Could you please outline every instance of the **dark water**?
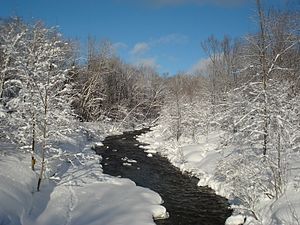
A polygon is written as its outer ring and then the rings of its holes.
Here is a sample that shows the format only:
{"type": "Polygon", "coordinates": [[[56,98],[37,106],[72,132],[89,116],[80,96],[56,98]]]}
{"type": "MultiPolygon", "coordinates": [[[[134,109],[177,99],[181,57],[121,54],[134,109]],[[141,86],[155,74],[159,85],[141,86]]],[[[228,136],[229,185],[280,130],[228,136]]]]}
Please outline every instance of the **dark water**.
{"type": "Polygon", "coordinates": [[[154,222],[159,225],[223,225],[227,217],[231,215],[226,199],[216,195],[211,189],[204,187],[197,187],[198,179],[181,173],[178,169],[168,162],[168,160],[156,154],[151,158],[147,157],[147,153],[137,146],[141,144],[134,137],[148,130],[141,131],[127,132],[121,135],[107,137],[103,142],[104,146],[95,148],[97,153],[102,155],[103,159],[101,164],[105,173],[115,176],[119,176],[131,179],[138,185],[149,188],[159,193],[164,201],[164,205],[171,216],[165,220],[158,220],[154,222]],[[138,163],[131,163],[133,166],[123,165],[125,157],[136,160],[138,163]]]}

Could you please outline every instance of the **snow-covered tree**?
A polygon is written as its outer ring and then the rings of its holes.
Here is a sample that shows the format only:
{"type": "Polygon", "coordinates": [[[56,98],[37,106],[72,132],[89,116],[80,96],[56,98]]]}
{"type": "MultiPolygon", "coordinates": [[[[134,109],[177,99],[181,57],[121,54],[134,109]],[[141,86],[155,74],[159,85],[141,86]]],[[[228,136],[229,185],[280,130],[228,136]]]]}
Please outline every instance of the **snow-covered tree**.
{"type": "Polygon", "coordinates": [[[45,167],[45,154],[50,152],[51,148],[47,142],[50,137],[58,136],[65,132],[72,117],[72,112],[70,104],[71,99],[71,86],[68,82],[68,70],[70,67],[70,59],[69,59],[71,48],[68,43],[63,40],[55,28],[47,28],[39,22],[34,25],[27,25],[18,20],[13,20],[6,23],[3,29],[7,29],[10,31],[1,35],[1,51],[4,52],[4,59],[1,65],[1,84],[1,100],[7,127],[6,133],[9,139],[20,145],[31,145],[32,153],[32,168],[34,171],[36,145],[42,144],[41,157],[42,155],[42,167],[40,175],[41,180],[45,167]]]}
{"type": "MultiPolygon", "coordinates": [[[[219,176],[221,173],[227,181],[237,188],[235,191],[242,199],[244,203],[250,207],[257,205],[257,202],[264,196],[271,198],[279,198],[286,187],[286,181],[289,156],[294,150],[297,145],[297,133],[299,117],[298,104],[295,103],[299,97],[295,92],[293,88],[296,84],[295,80],[289,78],[296,68],[289,63],[287,57],[293,55],[297,57],[297,49],[299,45],[299,36],[294,28],[282,31],[279,23],[282,18],[278,15],[275,17],[265,17],[258,1],[257,0],[259,16],[260,34],[247,37],[248,43],[244,45],[244,52],[248,52],[242,57],[245,61],[237,72],[242,82],[239,86],[227,92],[224,104],[224,110],[221,114],[221,123],[229,136],[227,140],[236,144],[240,150],[231,155],[220,164],[219,176]],[[278,39],[277,32],[280,32],[280,42],[278,39]],[[232,172],[233,168],[237,172],[232,172]]],[[[287,22],[286,26],[291,28],[289,20],[284,20],[287,22]]]]}
{"type": "MultiPolygon", "coordinates": [[[[1,54],[0,75],[0,95],[1,101],[5,103],[4,97],[8,98],[11,96],[4,96],[5,82],[10,79],[14,79],[17,76],[16,71],[16,65],[17,63],[16,56],[22,54],[23,48],[24,39],[27,32],[27,28],[25,24],[18,18],[11,18],[10,20],[4,21],[0,24],[1,35],[0,36],[0,50],[1,54]]],[[[5,93],[8,94],[10,93],[5,93]]]]}
{"type": "Polygon", "coordinates": [[[0,87],[1,97],[0,101],[3,112],[1,119],[2,128],[1,131],[3,134],[4,141],[15,142],[22,142],[21,132],[20,127],[24,122],[21,118],[21,116],[18,111],[18,105],[23,102],[21,97],[23,90],[23,85],[17,68],[19,63],[18,59],[20,55],[23,55],[24,51],[24,45],[28,31],[27,25],[18,18],[11,18],[11,19],[0,21],[2,22],[0,27],[1,31],[0,40],[1,64],[0,62],[1,74],[0,87]]]}
{"type": "Polygon", "coordinates": [[[32,101],[32,119],[34,126],[32,126],[34,130],[38,129],[42,137],[42,164],[38,184],[38,191],[40,188],[40,184],[45,168],[45,154],[51,150],[48,141],[49,137],[58,136],[68,128],[72,113],[70,105],[70,94],[71,88],[67,83],[67,78],[68,70],[70,67],[70,60],[66,57],[70,48],[67,43],[62,40],[58,32],[53,28],[46,28],[40,23],[36,23],[32,29],[31,39],[27,49],[29,56],[25,66],[29,73],[24,74],[30,91],[31,98],[28,99],[32,101]]]}

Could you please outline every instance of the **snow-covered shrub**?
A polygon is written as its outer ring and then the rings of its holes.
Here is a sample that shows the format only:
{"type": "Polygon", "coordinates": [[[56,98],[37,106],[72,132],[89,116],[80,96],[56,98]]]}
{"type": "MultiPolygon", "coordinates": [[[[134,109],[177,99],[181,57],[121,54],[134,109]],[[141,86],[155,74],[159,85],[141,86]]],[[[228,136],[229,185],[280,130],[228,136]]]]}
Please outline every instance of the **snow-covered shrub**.
{"type": "Polygon", "coordinates": [[[256,211],[256,207],[261,199],[266,198],[273,198],[275,194],[274,187],[270,181],[272,180],[272,172],[268,166],[263,156],[259,154],[255,154],[252,149],[246,148],[236,150],[238,149],[234,149],[230,154],[226,156],[220,161],[214,176],[218,180],[220,180],[234,189],[231,190],[235,197],[238,197],[243,205],[251,210],[256,211]]]}

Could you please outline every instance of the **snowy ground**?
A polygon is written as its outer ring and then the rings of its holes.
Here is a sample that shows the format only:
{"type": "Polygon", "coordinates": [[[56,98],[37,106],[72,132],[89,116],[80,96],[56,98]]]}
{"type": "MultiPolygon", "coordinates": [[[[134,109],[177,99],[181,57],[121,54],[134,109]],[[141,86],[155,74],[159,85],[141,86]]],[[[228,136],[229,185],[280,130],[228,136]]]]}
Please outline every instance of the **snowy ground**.
{"type": "Polygon", "coordinates": [[[259,204],[254,207],[257,209],[255,217],[246,207],[236,203],[235,189],[231,184],[219,179],[216,175],[217,166],[224,155],[232,154],[237,148],[234,146],[228,146],[225,149],[220,147],[221,138],[222,132],[213,132],[207,135],[200,136],[197,141],[197,144],[190,144],[191,142],[187,140],[181,140],[180,145],[175,141],[165,140],[162,134],[163,127],[158,126],[153,128],[151,132],[141,135],[138,140],[150,145],[144,147],[146,152],[150,154],[158,152],[168,158],[175,166],[179,167],[182,171],[186,171],[190,172],[200,179],[198,186],[208,186],[215,190],[217,194],[227,197],[232,202],[232,207],[236,209],[232,216],[226,221],[226,225],[237,225],[241,224],[250,225],[300,225],[300,168],[299,153],[295,153],[295,155],[291,157],[288,172],[289,176],[287,180],[287,188],[283,195],[276,201],[268,199],[260,199],[259,204]],[[247,218],[245,223],[243,220],[247,218]]]}
{"type": "Polygon", "coordinates": [[[106,175],[102,173],[102,169],[99,163],[101,157],[96,155],[91,149],[92,142],[97,141],[95,137],[96,130],[92,130],[91,135],[87,135],[82,129],[79,129],[68,136],[64,136],[51,145],[56,153],[48,156],[46,178],[43,180],[40,193],[36,191],[37,179],[39,167],[35,173],[31,169],[30,163],[31,155],[26,149],[18,149],[14,146],[10,144],[1,143],[0,148],[0,224],[7,225],[16,225],[20,224],[25,225],[65,225],[93,225],[123,225],[146,225],[155,224],[152,219],[166,216],[166,211],[164,207],[160,205],[162,201],[161,197],[156,193],[148,189],[136,186],[135,183],[127,179],[117,178],[106,175]]]}

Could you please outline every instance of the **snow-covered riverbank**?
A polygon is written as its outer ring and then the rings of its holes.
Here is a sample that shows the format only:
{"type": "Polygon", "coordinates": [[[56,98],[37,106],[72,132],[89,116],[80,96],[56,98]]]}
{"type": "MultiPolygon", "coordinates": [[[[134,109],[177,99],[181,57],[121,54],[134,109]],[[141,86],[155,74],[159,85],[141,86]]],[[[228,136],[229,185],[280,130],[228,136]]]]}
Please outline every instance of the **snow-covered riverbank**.
{"type": "MultiPolygon", "coordinates": [[[[101,157],[95,154],[91,148],[95,143],[100,144],[104,137],[109,134],[108,130],[97,131],[93,125],[80,128],[52,143],[54,153],[48,156],[47,164],[46,177],[43,181],[40,192],[36,192],[37,179],[39,170],[40,160],[37,155],[37,170],[32,172],[30,162],[31,154],[26,148],[20,149],[11,144],[1,143],[0,160],[0,224],[22,224],[26,225],[37,224],[103,224],[107,225],[124,224],[155,224],[152,217],[165,217],[166,209],[160,205],[163,201],[158,194],[148,189],[136,186],[134,182],[127,179],[112,177],[103,173],[100,163],[101,157]]],[[[237,208],[234,215],[226,221],[228,225],[243,223],[246,217],[245,225],[299,225],[300,199],[299,193],[300,187],[298,154],[291,156],[288,171],[287,187],[283,195],[277,200],[266,198],[259,199],[255,214],[239,203],[239,196],[235,196],[235,187],[229,182],[223,180],[218,177],[218,166],[223,157],[239,149],[233,146],[221,147],[221,132],[213,132],[206,136],[200,136],[197,140],[197,144],[191,145],[189,141],[182,141],[180,146],[175,142],[165,141],[161,135],[158,128],[137,138],[142,142],[149,143],[145,148],[151,154],[158,152],[168,157],[171,162],[183,171],[187,171],[200,178],[199,185],[203,186],[207,185],[214,189],[216,193],[229,198],[233,208],[237,208]]]]}
{"type": "MultiPolygon", "coordinates": [[[[222,132],[212,132],[207,135],[200,136],[197,140],[197,144],[191,144],[191,140],[181,140],[179,145],[177,141],[165,140],[162,134],[163,126],[153,127],[151,132],[141,135],[138,140],[149,145],[144,147],[146,151],[152,154],[158,152],[168,158],[172,163],[183,171],[189,172],[200,179],[198,186],[208,186],[215,190],[217,194],[227,197],[232,205],[232,208],[236,209],[232,217],[227,220],[227,225],[236,225],[240,224],[251,225],[300,225],[300,181],[299,172],[300,168],[299,153],[296,152],[290,156],[287,170],[288,174],[286,189],[283,195],[277,200],[266,197],[258,199],[254,207],[256,212],[242,205],[238,195],[236,195],[236,188],[233,183],[223,179],[218,173],[220,169],[220,162],[227,156],[234,154],[243,149],[237,146],[231,146],[221,147],[222,136],[222,132]]],[[[251,187],[246,187],[246,189],[251,189],[251,187]]],[[[252,162],[249,160],[249,164],[252,162]]],[[[241,183],[240,185],[245,185],[241,183]]]]}
{"type": "Polygon", "coordinates": [[[40,162],[38,157],[36,172],[32,171],[30,163],[31,155],[26,149],[17,149],[16,146],[2,143],[0,147],[0,181],[0,224],[23,225],[30,225],[37,224],[49,225],[76,224],[80,225],[97,224],[114,225],[119,224],[146,225],[155,224],[152,217],[164,217],[166,212],[165,208],[161,206],[162,200],[158,194],[148,189],[136,186],[135,183],[127,179],[112,177],[102,173],[102,169],[99,163],[101,157],[95,154],[91,147],[96,141],[101,145],[101,139],[106,135],[104,132],[98,141],[95,135],[92,139],[82,127],[67,136],[63,136],[52,144],[54,153],[48,156],[47,165],[46,178],[43,180],[40,193],[36,191],[37,182],[40,162]]]}

